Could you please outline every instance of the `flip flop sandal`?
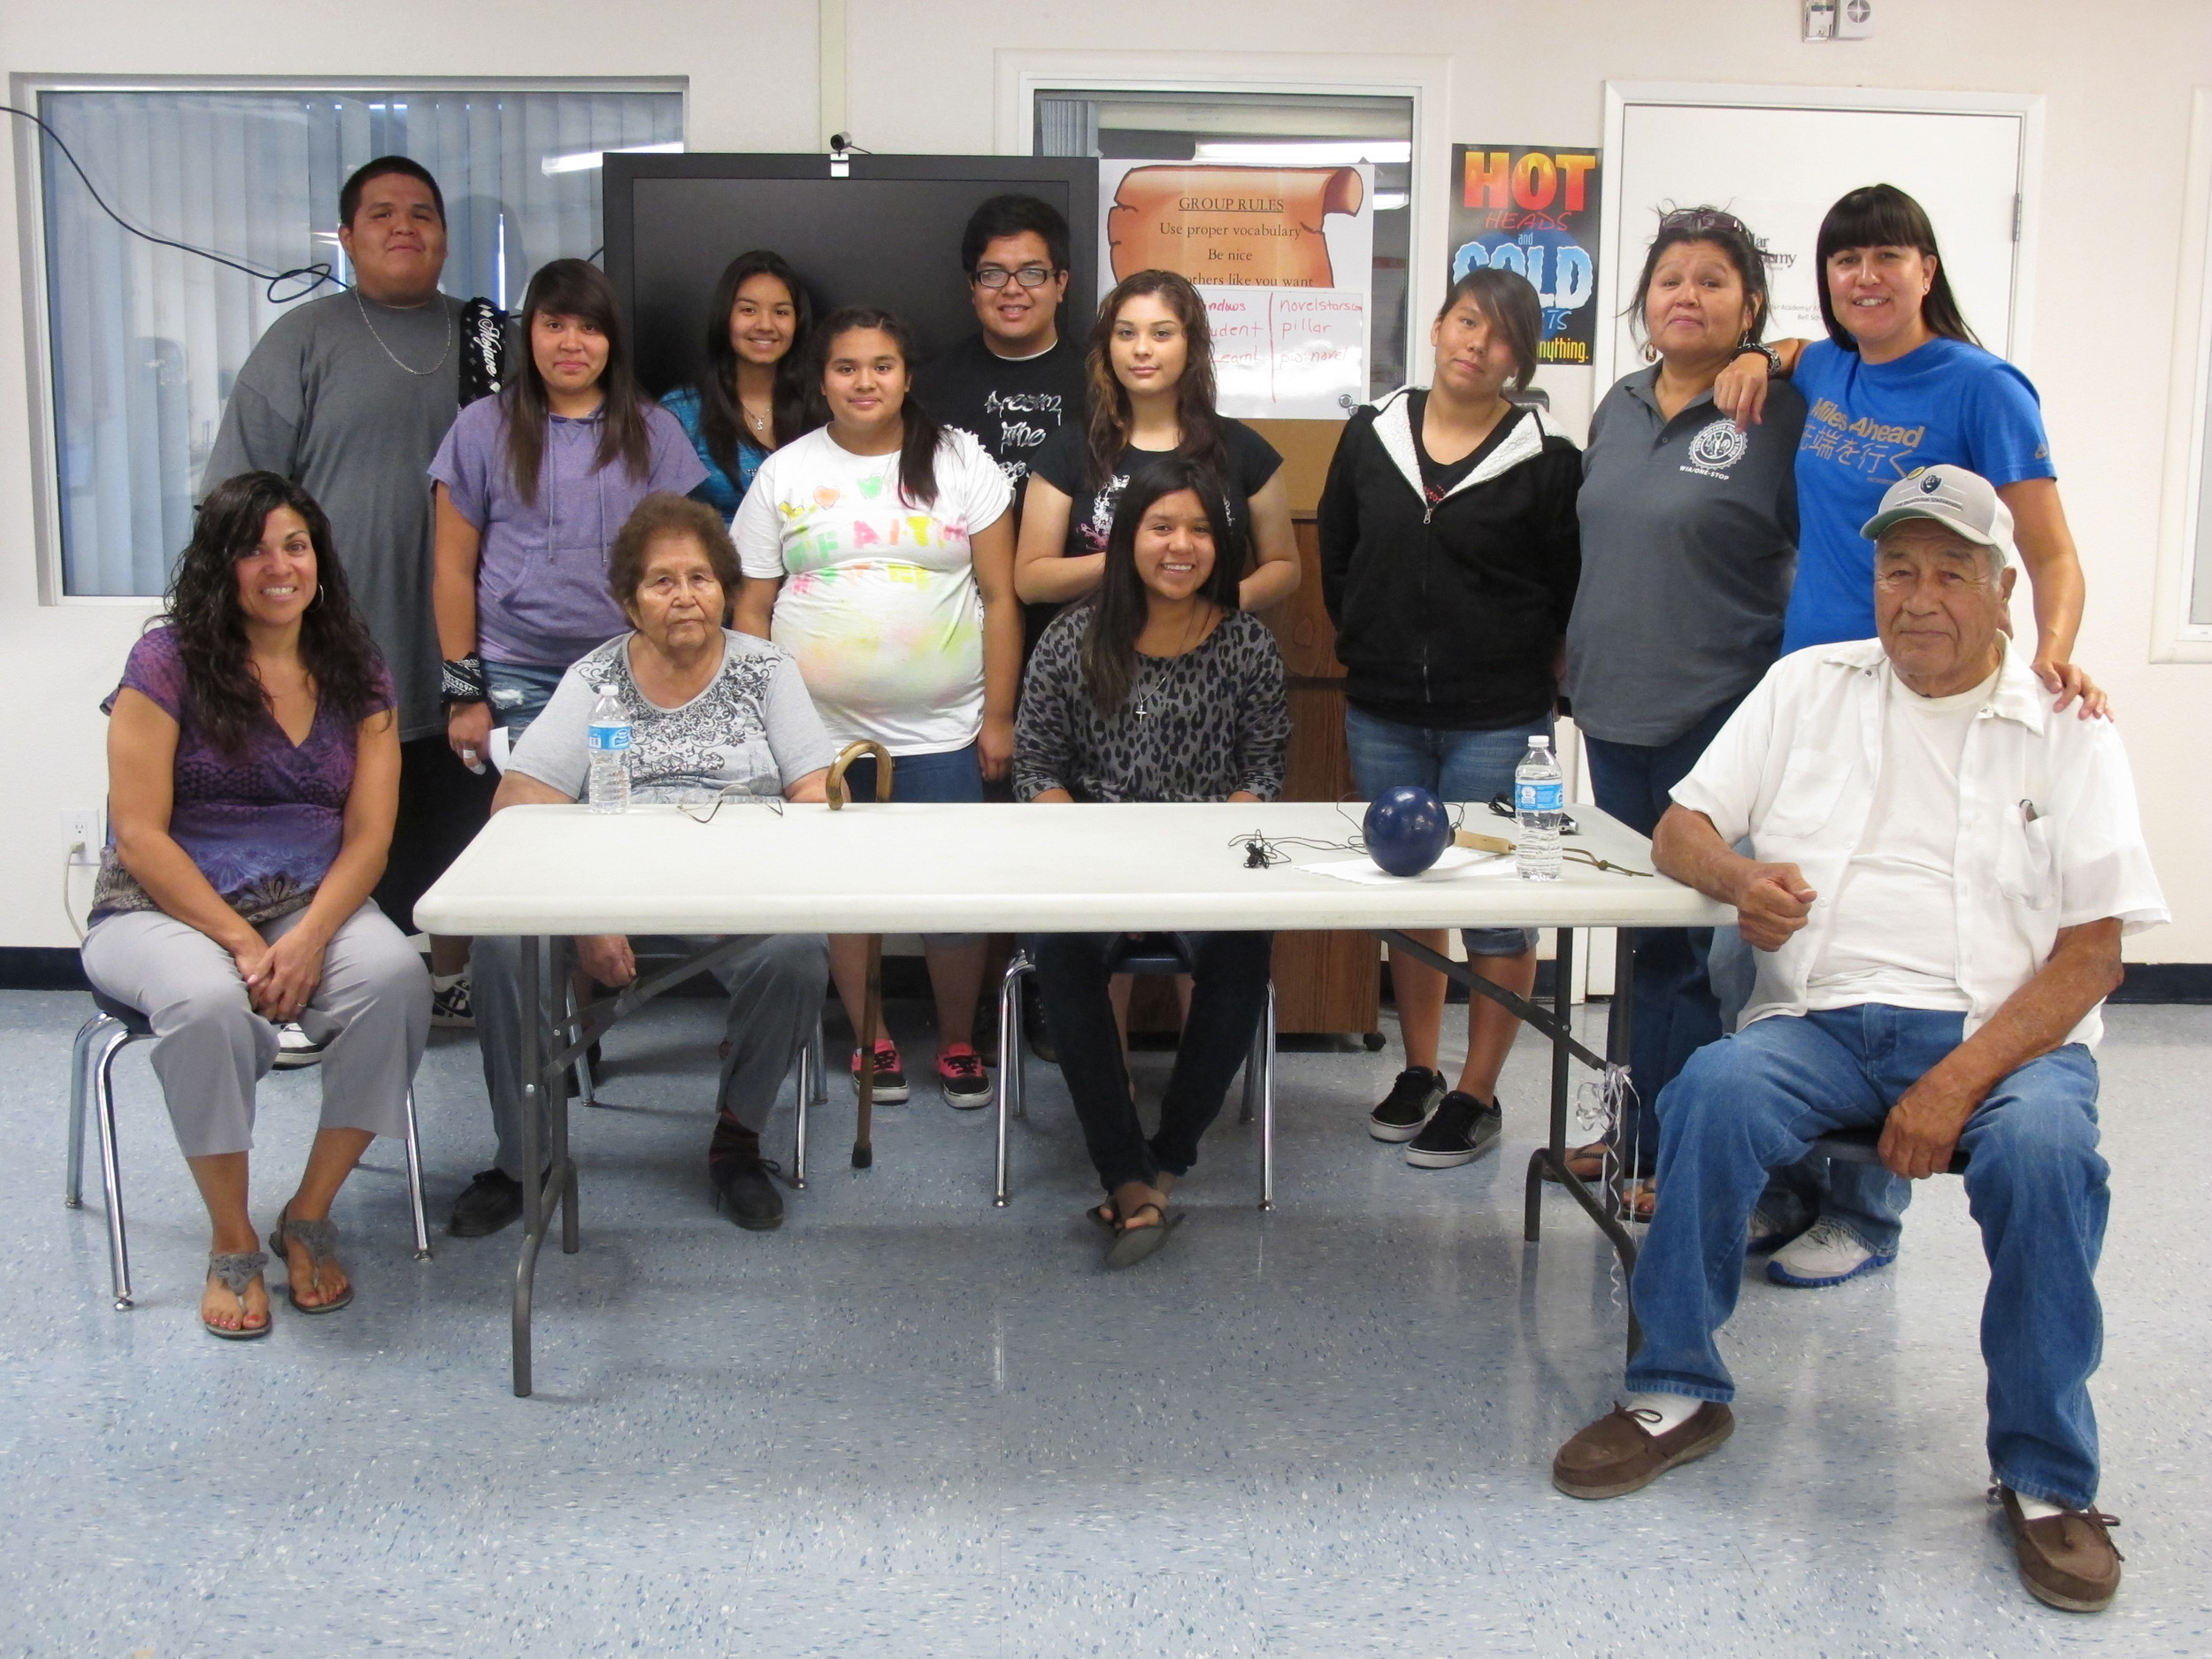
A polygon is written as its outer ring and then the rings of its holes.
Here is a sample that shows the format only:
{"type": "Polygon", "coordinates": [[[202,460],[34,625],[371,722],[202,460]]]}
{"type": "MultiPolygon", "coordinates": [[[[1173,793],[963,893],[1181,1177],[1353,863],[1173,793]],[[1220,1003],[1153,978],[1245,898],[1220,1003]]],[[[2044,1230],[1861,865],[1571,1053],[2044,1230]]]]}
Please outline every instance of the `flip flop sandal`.
{"type": "MultiPolygon", "coordinates": [[[[208,1259],[208,1278],[220,1279],[226,1287],[239,1300],[241,1318],[244,1319],[244,1291],[265,1270],[270,1258],[258,1250],[231,1253],[211,1253],[208,1259]]],[[[227,1340],[251,1340],[267,1337],[273,1323],[265,1314],[259,1326],[225,1327],[203,1317],[203,1328],[211,1336],[227,1340]]]]}
{"type": "MultiPolygon", "coordinates": [[[[319,1286],[323,1263],[335,1261],[339,1233],[334,1224],[327,1219],[295,1221],[280,1216],[277,1227],[268,1238],[272,1253],[286,1256],[289,1242],[296,1242],[309,1251],[315,1272],[315,1284],[319,1286]]],[[[319,1315],[334,1312],[349,1305],[354,1297],[354,1287],[349,1282],[344,1293],[335,1300],[310,1305],[300,1302],[296,1283],[288,1281],[287,1295],[292,1308],[304,1315],[319,1315]]]]}
{"type": "MultiPolygon", "coordinates": [[[[1599,1179],[1603,1172],[1604,1161],[1611,1149],[1605,1142],[1599,1141],[1568,1149],[1565,1155],[1570,1171],[1586,1183],[1599,1179]]],[[[1540,1173],[1543,1180],[1556,1184],[1557,1177],[1547,1164],[1540,1173]]]]}
{"type": "Polygon", "coordinates": [[[1622,1182],[1616,1190],[1620,1214],[1624,1219],[1637,1225],[1648,1225],[1653,1221],[1656,1208],[1656,1183],[1649,1179],[1639,1179],[1622,1182]]]}
{"type": "Polygon", "coordinates": [[[1166,1210],[1157,1204],[1148,1202],[1138,1205],[1135,1215],[1150,1209],[1161,1217],[1157,1224],[1147,1226],[1131,1226],[1125,1219],[1116,1224],[1114,1240],[1106,1253],[1105,1263],[1110,1270],[1134,1266],[1159,1250],[1165,1243],[1169,1233],[1182,1223],[1183,1212],[1166,1210]]]}

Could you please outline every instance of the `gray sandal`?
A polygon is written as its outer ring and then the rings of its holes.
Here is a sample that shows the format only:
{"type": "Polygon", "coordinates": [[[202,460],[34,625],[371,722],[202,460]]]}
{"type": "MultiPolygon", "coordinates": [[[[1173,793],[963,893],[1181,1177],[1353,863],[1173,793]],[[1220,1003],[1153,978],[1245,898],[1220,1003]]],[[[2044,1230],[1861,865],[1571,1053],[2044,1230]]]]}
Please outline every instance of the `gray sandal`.
{"type": "Polygon", "coordinates": [[[1182,1223],[1183,1213],[1148,1201],[1136,1206],[1129,1216],[1118,1218],[1115,1225],[1113,1241],[1106,1252],[1105,1265],[1111,1270],[1130,1267],[1148,1258],[1164,1245],[1171,1232],[1182,1223]],[[1133,1220],[1147,1210],[1153,1210],[1160,1218],[1151,1225],[1132,1225],[1133,1220]]]}
{"type": "Polygon", "coordinates": [[[273,1322],[265,1312],[264,1323],[257,1327],[245,1325],[244,1292],[254,1279],[262,1275],[269,1258],[265,1253],[256,1250],[233,1253],[211,1253],[208,1258],[208,1278],[219,1279],[225,1286],[239,1302],[241,1325],[236,1327],[221,1326],[203,1317],[203,1326],[211,1335],[225,1340],[251,1340],[268,1336],[273,1322]]]}
{"type": "MultiPolygon", "coordinates": [[[[319,1287],[323,1263],[335,1261],[339,1229],[328,1219],[294,1221],[281,1216],[268,1240],[272,1252],[284,1256],[288,1243],[297,1243],[309,1251],[315,1272],[314,1286],[319,1287]]],[[[310,1305],[299,1301],[296,1284],[288,1277],[288,1299],[295,1310],[306,1315],[319,1315],[334,1312],[350,1304],[355,1289],[349,1281],[343,1294],[333,1301],[310,1305]]]]}

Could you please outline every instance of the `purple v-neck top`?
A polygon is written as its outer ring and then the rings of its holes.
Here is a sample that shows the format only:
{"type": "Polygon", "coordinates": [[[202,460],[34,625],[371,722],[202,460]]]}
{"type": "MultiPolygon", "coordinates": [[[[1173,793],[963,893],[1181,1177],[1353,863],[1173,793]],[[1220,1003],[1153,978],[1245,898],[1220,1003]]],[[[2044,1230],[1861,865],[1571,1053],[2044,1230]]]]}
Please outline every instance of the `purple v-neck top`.
{"type": "MultiPolygon", "coordinates": [[[[358,724],[320,699],[308,736],[296,747],[272,715],[265,712],[238,755],[221,750],[200,730],[190,711],[185,670],[173,631],[165,626],[143,634],[132,649],[119,688],[100,705],[109,713],[124,687],[142,693],[179,723],[169,833],[228,905],[256,926],[308,905],[342,848],[344,812],[355,777],[358,724]]],[[[96,887],[91,919],[119,912],[160,908],[120,864],[111,836],[96,887]]],[[[389,673],[379,664],[373,712],[394,706],[389,673]]]]}

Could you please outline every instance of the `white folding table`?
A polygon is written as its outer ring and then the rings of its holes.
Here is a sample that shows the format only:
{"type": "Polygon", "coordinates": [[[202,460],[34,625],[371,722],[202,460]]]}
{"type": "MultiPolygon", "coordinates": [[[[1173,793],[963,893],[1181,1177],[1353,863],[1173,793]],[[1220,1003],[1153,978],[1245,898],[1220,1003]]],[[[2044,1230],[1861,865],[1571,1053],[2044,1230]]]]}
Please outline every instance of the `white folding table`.
{"type": "MultiPolygon", "coordinates": [[[[1357,830],[1358,803],[1058,805],[854,803],[843,809],[729,802],[715,811],[659,805],[600,816],[577,805],[503,810],[414,908],[419,926],[443,936],[520,936],[524,1031],[525,1234],[517,1267],[512,1317],[514,1393],[531,1393],[530,1321],[536,1258],[557,1206],[565,1253],[579,1248],[575,1166],[569,1151],[564,1071],[611,1023],[715,960],[713,952],[650,976],[581,1016],[561,1012],[559,941],[582,933],[687,934],[1367,930],[1426,961],[1541,1031],[1555,1047],[1549,1137],[1529,1164],[1525,1234],[1538,1239],[1540,1178],[1548,1168],[1633,1265],[1634,1246],[1615,1208],[1565,1169],[1570,1063],[1625,1063],[1631,1016],[1628,929],[1723,925],[1732,910],[1661,876],[1624,874],[1568,860],[1558,881],[1525,882],[1508,875],[1358,885],[1301,867],[1353,856],[1341,843],[1357,830]],[[1559,929],[1552,1008],[1514,996],[1406,937],[1405,929],[1517,926],[1559,929]],[[1568,1025],[1575,929],[1623,929],[1605,1056],[1578,1042],[1568,1025]],[[1262,864],[1247,845],[1256,835],[1287,859],[1262,864]],[[549,1104],[552,1146],[540,1148],[541,1101],[549,1104]]],[[[1576,806],[1580,832],[1562,842],[1633,871],[1651,871],[1649,843],[1594,808],[1576,806]]],[[[1496,826],[1479,804],[1470,809],[1468,828],[1496,826]]]]}

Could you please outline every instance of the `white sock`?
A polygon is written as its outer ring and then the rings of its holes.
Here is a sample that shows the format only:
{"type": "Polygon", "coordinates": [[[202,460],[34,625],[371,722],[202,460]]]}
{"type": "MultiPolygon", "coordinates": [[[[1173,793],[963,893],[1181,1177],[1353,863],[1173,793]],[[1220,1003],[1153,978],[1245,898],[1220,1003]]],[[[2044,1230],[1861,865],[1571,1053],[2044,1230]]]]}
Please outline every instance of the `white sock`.
{"type": "Polygon", "coordinates": [[[1699,1399],[1679,1394],[1661,1393],[1630,1393],[1618,1402],[1623,1409],[1631,1413],[1646,1412],[1656,1414],[1660,1419],[1656,1424],[1640,1418],[1640,1425],[1652,1436],[1656,1437],[1670,1432],[1687,1420],[1706,1402],[1699,1399]]]}
{"type": "Polygon", "coordinates": [[[2016,1491],[2013,1495],[2024,1518],[2030,1521],[2057,1516],[2066,1512],[2062,1506],[2016,1491]]]}
{"type": "Polygon", "coordinates": [[[449,990],[466,977],[466,969],[447,975],[432,974],[433,991],[440,993],[449,990]]]}

